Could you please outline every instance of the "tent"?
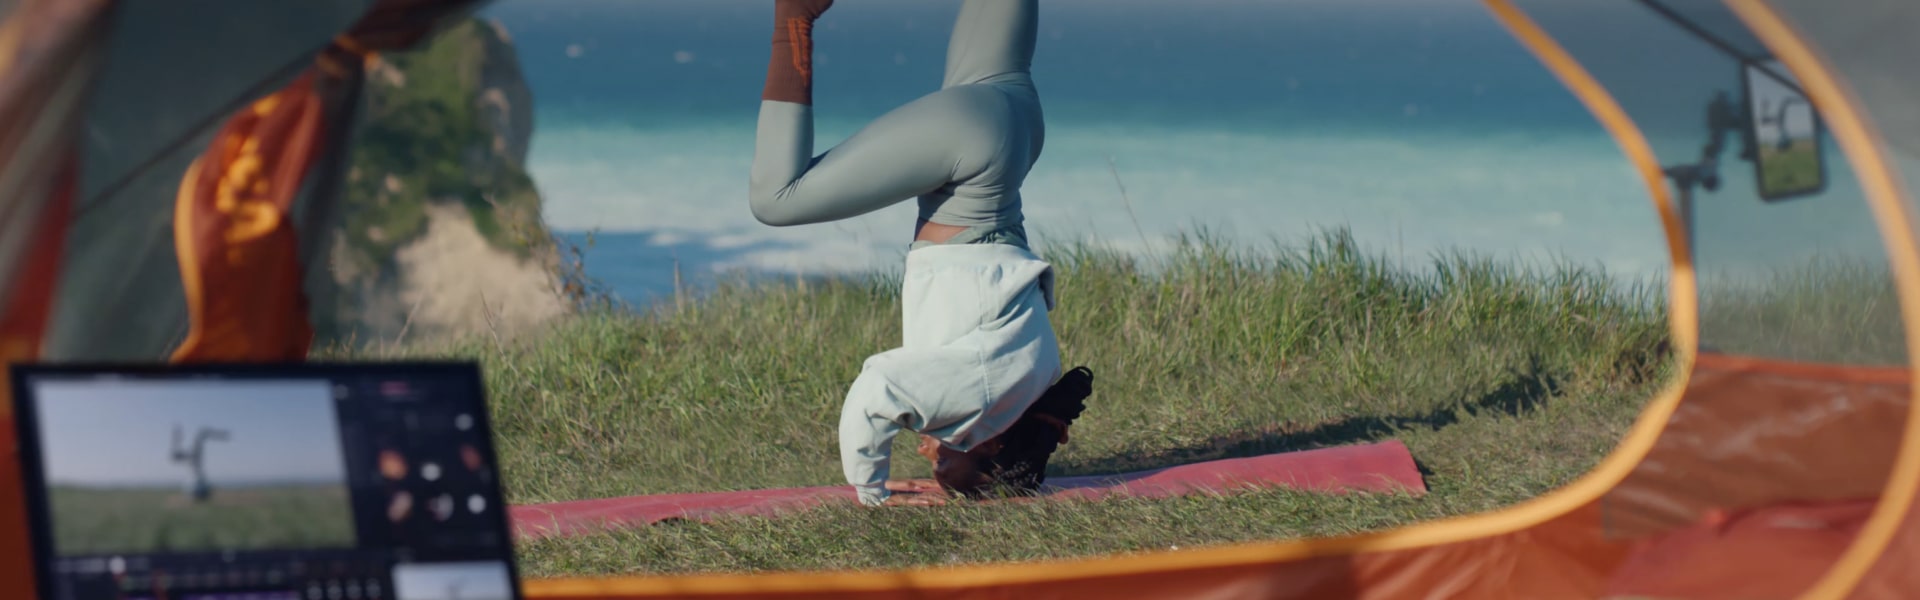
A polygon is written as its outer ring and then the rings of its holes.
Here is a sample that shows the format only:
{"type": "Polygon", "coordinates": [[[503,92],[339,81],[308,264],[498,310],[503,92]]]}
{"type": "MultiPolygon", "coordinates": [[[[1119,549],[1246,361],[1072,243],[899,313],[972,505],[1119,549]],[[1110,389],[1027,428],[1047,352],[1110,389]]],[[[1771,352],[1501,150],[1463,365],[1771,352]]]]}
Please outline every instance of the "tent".
{"type": "MultiPolygon", "coordinates": [[[[539,580],[524,585],[533,598],[778,597],[1570,598],[1905,597],[1920,589],[1920,574],[1903,567],[1920,552],[1920,421],[1910,409],[1920,328],[1892,320],[1920,318],[1920,249],[1907,175],[1920,173],[1920,83],[1901,62],[1920,53],[1920,3],[1868,0],[1837,6],[1813,0],[1654,0],[1602,3],[1561,0],[1484,0],[1487,8],[1595,115],[1644,181],[1669,242],[1671,326],[1687,375],[1651,401],[1608,460],[1565,488],[1503,510],[1359,535],[1053,562],[891,572],[539,580]],[[1766,292],[1721,282],[1741,275],[1727,258],[1730,239],[1768,235],[1783,258],[1843,237],[1879,241],[1885,248],[1886,310],[1861,313],[1861,331],[1901,332],[1896,343],[1875,350],[1869,337],[1827,336],[1766,315],[1739,314],[1738,296],[1766,292]],[[1802,97],[1836,150],[1823,165],[1831,190],[1806,194],[1801,176],[1749,179],[1739,157],[1790,161],[1793,143],[1785,104],[1768,104],[1778,135],[1723,134],[1712,92],[1769,82],[1802,97]],[[1592,35],[1595,19],[1644,24],[1645,35],[1688,35],[1701,41],[1699,57],[1645,53],[1631,40],[1592,35]]],[[[169,3],[98,0],[17,0],[0,26],[0,199],[0,350],[9,358],[298,359],[308,332],[300,320],[303,232],[324,221],[343,136],[353,111],[360,55],[407,46],[478,3],[455,0],[329,0],[295,3],[200,0],[194,11],[169,3]],[[130,294],[148,318],[123,319],[130,294]]],[[[18,494],[0,493],[0,581],[17,597],[28,578],[18,494]]],[[[17,484],[11,459],[0,461],[0,490],[17,484]]]]}

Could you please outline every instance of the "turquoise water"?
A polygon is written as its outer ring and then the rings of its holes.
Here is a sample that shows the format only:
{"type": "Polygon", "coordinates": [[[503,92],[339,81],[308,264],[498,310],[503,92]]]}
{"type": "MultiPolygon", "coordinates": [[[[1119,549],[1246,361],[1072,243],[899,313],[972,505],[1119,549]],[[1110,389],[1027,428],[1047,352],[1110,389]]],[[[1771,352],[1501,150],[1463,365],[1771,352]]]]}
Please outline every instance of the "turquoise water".
{"type": "MultiPolygon", "coordinates": [[[[1202,228],[1240,240],[1294,239],[1326,227],[1347,227],[1375,250],[1417,261],[1441,249],[1464,249],[1530,259],[1568,259],[1629,275],[1657,275],[1667,262],[1665,242],[1645,189],[1614,143],[1584,107],[1474,1],[1045,0],[1035,73],[1049,116],[1049,144],[1025,191],[1030,228],[1039,242],[1091,239],[1146,252],[1173,235],[1202,228]]],[[[746,188],[758,96],[765,68],[771,6],[767,0],[507,0],[488,11],[514,35],[536,96],[537,132],[530,160],[553,226],[574,238],[598,230],[587,268],[630,302],[646,302],[672,290],[675,270],[695,286],[734,268],[783,274],[897,268],[915,216],[910,202],[844,222],[789,228],[761,226],[747,210],[746,188]]],[[[841,0],[816,32],[818,147],[823,150],[885,111],[938,87],[955,0],[841,0]]],[[[1663,148],[1698,148],[1697,105],[1690,100],[1669,110],[1677,126],[1650,133],[1663,148]]],[[[1755,255],[1714,247],[1723,256],[1755,255]]]]}

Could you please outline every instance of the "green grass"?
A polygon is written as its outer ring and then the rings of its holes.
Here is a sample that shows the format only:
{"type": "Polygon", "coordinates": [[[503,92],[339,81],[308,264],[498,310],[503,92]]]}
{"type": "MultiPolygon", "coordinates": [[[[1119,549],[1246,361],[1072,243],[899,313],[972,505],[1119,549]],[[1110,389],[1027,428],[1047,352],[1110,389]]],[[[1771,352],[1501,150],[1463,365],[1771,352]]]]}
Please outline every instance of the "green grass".
{"type": "MultiPolygon", "coordinates": [[[[1276,491],[1219,497],[880,510],[830,507],[781,518],[663,526],[525,544],[520,552],[528,576],[891,567],[1083,555],[1352,532],[1499,508],[1566,484],[1608,452],[1642,405],[1671,375],[1661,285],[1621,283],[1594,271],[1563,265],[1524,267],[1486,257],[1448,256],[1421,272],[1396,270],[1337,232],[1300,246],[1248,249],[1206,239],[1191,240],[1163,264],[1143,265],[1089,246],[1045,252],[1060,269],[1060,306],[1055,323],[1068,364],[1088,364],[1099,377],[1091,408],[1051,467],[1056,474],[1108,473],[1216,458],[1397,438],[1406,442],[1429,475],[1430,496],[1328,496],[1276,491]]],[[[898,344],[895,277],[725,286],[709,297],[648,315],[586,314],[529,343],[506,346],[485,338],[449,347],[367,351],[363,356],[463,356],[484,361],[511,502],[524,503],[641,494],[840,484],[834,425],[843,393],[866,356],[898,344]]],[[[904,436],[896,446],[896,477],[924,476],[930,471],[904,436]]]]}
{"type": "MultiPolygon", "coordinates": [[[[522,544],[524,572],[533,577],[666,573],[885,568],[1056,558],[1359,532],[1501,508],[1560,487],[1587,471],[1615,445],[1643,404],[1674,377],[1663,281],[1629,281],[1568,264],[1524,264],[1483,256],[1445,255],[1420,268],[1397,268],[1336,231],[1298,246],[1248,247],[1202,237],[1187,240],[1166,260],[1143,264],[1089,245],[1045,251],[1060,270],[1060,306],[1055,323],[1068,364],[1089,364],[1099,379],[1088,412],[1050,468],[1059,475],[1109,473],[1236,456],[1392,439],[1405,441],[1427,475],[1429,495],[1319,495],[1277,490],[1158,500],[1125,499],[871,510],[848,506],[825,507],[780,517],[670,524],[522,544]]],[[[699,300],[676,303],[646,314],[595,312],[571,319],[546,335],[510,346],[485,336],[453,345],[362,351],[361,357],[453,356],[479,359],[486,368],[510,502],[525,503],[643,494],[841,484],[833,425],[846,387],[865,357],[898,343],[897,273],[871,277],[728,285],[699,300]]],[[[1899,315],[1883,265],[1828,256],[1744,280],[1709,275],[1702,283],[1703,340],[1723,351],[1779,358],[1877,364],[1903,356],[1899,315]]],[[[896,445],[895,477],[924,477],[930,469],[904,438],[896,445]]]]}
{"type": "Polygon", "coordinates": [[[1701,327],[1701,346],[1719,352],[1812,362],[1875,365],[1906,365],[1907,355],[1897,292],[1884,262],[1817,256],[1800,263],[1784,265],[1763,274],[1738,276],[1705,270],[1700,278],[1701,327]]]}
{"type": "Polygon", "coordinates": [[[1794,140],[1786,150],[1779,150],[1768,144],[1761,144],[1759,150],[1762,192],[1768,195],[1789,194],[1815,189],[1822,185],[1823,172],[1818,148],[1813,140],[1794,140]]]}
{"type": "Polygon", "coordinates": [[[165,551],[201,551],[327,547],[351,547],[355,542],[355,529],[345,485],[290,486],[216,490],[205,504],[191,503],[179,489],[106,489],[56,486],[51,493],[55,547],[61,554],[134,553],[165,551]]]}

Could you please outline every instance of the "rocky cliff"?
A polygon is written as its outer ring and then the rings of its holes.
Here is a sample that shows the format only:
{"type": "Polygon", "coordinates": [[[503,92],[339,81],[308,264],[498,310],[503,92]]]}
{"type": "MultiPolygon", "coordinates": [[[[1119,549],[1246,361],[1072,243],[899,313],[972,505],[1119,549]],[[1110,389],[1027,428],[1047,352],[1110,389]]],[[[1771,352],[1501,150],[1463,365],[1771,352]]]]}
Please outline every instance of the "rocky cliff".
{"type": "Polygon", "coordinates": [[[558,275],[560,257],[541,218],[541,197],[524,167],[533,129],[532,93],[522,75],[511,37],[498,23],[474,20],[447,31],[421,50],[386,56],[370,71],[363,122],[355,141],[332,262],[334,290],[328,291],[319,330],[321,341],[357,344],[409,341],[477,333],[513,336],[565,314],[571,305],[558,275]]]}

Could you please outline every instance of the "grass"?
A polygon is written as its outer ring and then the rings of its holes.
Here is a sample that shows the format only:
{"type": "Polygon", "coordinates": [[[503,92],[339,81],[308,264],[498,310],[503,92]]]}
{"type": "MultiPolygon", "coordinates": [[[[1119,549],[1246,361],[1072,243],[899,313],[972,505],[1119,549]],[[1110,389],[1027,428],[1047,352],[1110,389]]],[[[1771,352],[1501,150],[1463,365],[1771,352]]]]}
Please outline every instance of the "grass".
{"type": "Polygon", "coordinates": [[[276,549],[314,547],[351,547],[355,542],[355,526],[345,485],[319,486],[288,486],[217,490],[205,504],[192,504],[179,489],[128,488],[110,489],[55,487],[51,493],[55,547],[61,554],[141,553],[171,550],[189,552],[249,549],[276,549]]]}
{"type": "MultiPolygon", "coordinates": [[[[1671,375],[1661,286],[1620,281],[1571,265],[1521,266],[1484,257],[1444,256],[1423,272],[1397,270],[1337,231],[1303,245],[1251,250],[1204,238],[1190,239],[1162,265],[1141,264],[1089,245],[1045,252],[1060,269],[1061,302],[1055,321],[1068,363],[1090,365],[1099,379],[1090,410],[1050,469],[1057,474],[1108,473],[1209,459],[1396,438],[1408,444],[1428,475],[1431,494],[1324,496],[1276,490],[1214,497],[882,510],[832,506],[781,518],[670,525],[523,544],[520,555],[528,576],[871,568],[1061,557],[1360,531],[1502,507],[1568,483],[1608,452],[1644,402],[1671,375]]],[[[885,277],[725,286],[709,297],[646,315],[599,313],[577,317],[537,340],[512,346],[481,339],[453,346],[366,351],[372,357],[461,355],[486,364],[510,502],[526,503],[627,495],[841,483],[833,424],[846,387],[867,355],[898,344],[896,279],[885,277]]],[[[896,446],[895,477],[925,476],[929,469],[904,436],[896,446]]]]}
{"type": "Polygon", "coordinates": [[[1787,149],[1781,150],[1770,144],[1759,144],[1759,163],[1762,176],[1761,192],[1769,196],[1799,193],[1813,190],[1822,187],[1823,167],[1816,142],[1811,139],[1794,140],[1787,149]]]}
{"type": "Polygon", "coordinates": [[[1884,261],[1866,261],[1817,255],[1801,263],[1784,265],[1760,275],[1732,275],[1704,269],[1700,280],[1701,346],[1718,352],[1811,362],[1891,366],[1907,365],[1906,342],[1897,292],[1884,261]]]}
{"type": "MultiPolygon", "coordinates": [[[[522,569],[530,577],[883,568],[1057,558],[1358,532],[1501,508],[1567,484],[1609,452],[1646,400],[1673,377],[1663,282],[1622,280],[1569,264],[1526,265],[1482,256],[1446,255],[1420,270],[1396,268],[1337,231],[1299,245],[1250,248],[1203,237],[1188,239],[1165,261],[1141,263],[1091,245],[1045,251],[1060,270],[1060,306],[1055,323],[1068,364],[1088,364],[1099,376],[1091,408],[1050,470],[1061,475],[1121,472],[1211,459],[1395,438],[1411,447],[1432,493],[1327,496],[1275,490],[1169,499],[957,505],[928,509],[873,510],[827,506],[778,518],[667,524],[521,544],[522,569]]],[[[452,345],[366,350],[361,357],[452,356],[480,359],[486,367],[510,502],[531,503],[610,496],[841,484],[833,426],[844,391],[866,356],[898,343],[897,273],[874,277],[726,285],[701,300],[677,302],[646,315],[603,311],[580,315],[539,338],[512,345],[483,337],[452,345]]],[[[1743,280],[1708,273],[1702,280],[1702,341],[1720,351],[1785,359],[1874,364],[1903,363],[1903,339],[1891,282],[1879,263],[1825,256],[1743,280]]],[[[895,477],[923,477],[930,471],[904,437],[896,446],[895,477]]]]}

